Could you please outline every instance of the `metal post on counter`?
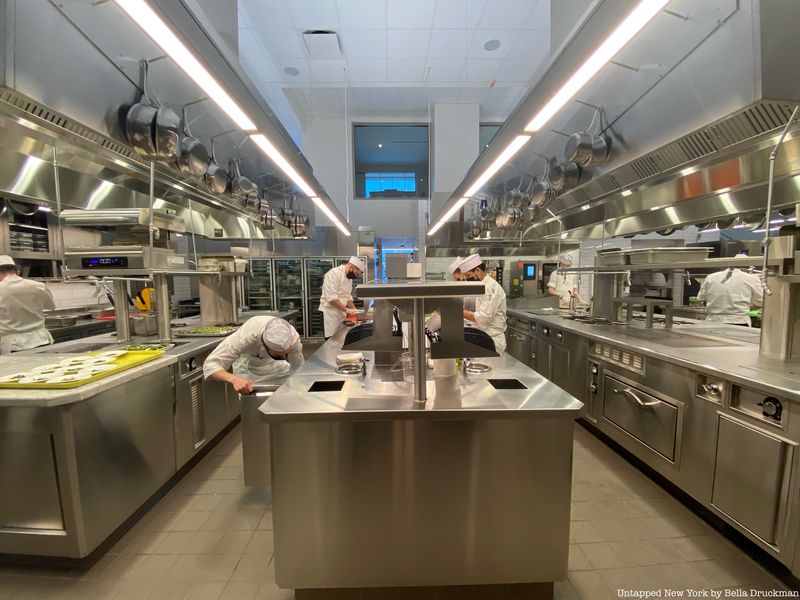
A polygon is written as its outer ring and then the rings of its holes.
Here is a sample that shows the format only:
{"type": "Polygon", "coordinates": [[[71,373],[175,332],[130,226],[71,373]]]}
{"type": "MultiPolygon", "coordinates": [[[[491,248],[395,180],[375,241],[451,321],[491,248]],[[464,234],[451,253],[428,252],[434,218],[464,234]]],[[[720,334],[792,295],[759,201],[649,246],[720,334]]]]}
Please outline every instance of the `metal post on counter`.
{"type": "Polygon", "coordinates": [[[154,285],[156,293],[156,301],[157,307],[156,314],[158,334],[159,341],[171,341],[171,311],[170,298],[167,273],[154,273],[154,285]]]}
{"type": "Polygon", "coordinates": [[[155,162],[151,160],[150,165],[149,199],[149,224],[148,228],[149,232],[149,245],[152,249],[154,242],[154,189],[155,167],[155,162]]]}
{"type": "MultiPolygon", "coordinates": [[[[59,168],[58,163],[56,146],[54,144],[53,149],[53,159],[54,185],[56,204],[56,216],[58,227],[59,258],[63,266],[64,262],[64,252],[65,254],[64,242],[63,225],[61,221],[62,206],[60,188],[59,168]]],[[[56,270],[53,274],[57,275],[56,270]]]]}
{"type": "Polygon", "coordinates": [[[416,407],[421,408],[425,406],[426,400],[426,373],[427,365],[424,324],[425,320],[424,305],[424,300],[421,298],[415,298],[413,302],[412,339],[412,357],[414,372],[414,402],[416,407]]]}
{"type": "Polygon", "coordinates": [[[113,280],[114,290],[114,303],[117,338],[118,342],[125,342],[131,340],[131,327],[129,313],[127,281],[121,278],[113,280]]]}

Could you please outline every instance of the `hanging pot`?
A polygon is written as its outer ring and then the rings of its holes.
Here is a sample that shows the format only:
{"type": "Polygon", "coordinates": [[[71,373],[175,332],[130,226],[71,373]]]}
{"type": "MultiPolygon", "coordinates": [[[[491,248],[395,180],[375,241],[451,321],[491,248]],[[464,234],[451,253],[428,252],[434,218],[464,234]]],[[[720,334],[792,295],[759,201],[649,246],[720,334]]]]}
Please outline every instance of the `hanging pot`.
{"type": "Polygon", "coordinates": [[[156,99],[158,106],[155,122],[154,138],[157,158],[169,161],[175,161],[180,157],[181,149],[181,133],[183,126],[181,115],[168,105],[162,104],[156,99]]]}
{"type": "Polygon", "coordinates": [[[239,160],[231,161],[230,170],[231,175],[230,186],[231,195],[247,200],[249,196],[258,196],[258,186],[251,180],[241,174],[239,160]]]}
{"type": "Polygon", "coordinates": [[[156,147],[153,136],[153,129],[158,109],[149,98],[147,94],[147,80],[149,65],[147,61],[141,61],[140,65],[141,69],[142,93],[140,100],[128,109],[126,116],[124,126],[126,137],[136,153],[143,157],[152,158],[156,156],[156,147]]]}
{"type": "Polygon", "coordinates": [[[705,221],[707,222],[702,222],[694,224],[697,229],[701,231],[703,231],[709,229],[713,227],[715,223],[712,221],[705,221]]]}
{"type": "Polygon", "coordinates": [[[564,161],[553,166],[550,172],[550,181],[555,192],[562,192],[570,190],[574,188],[579,184],[581,173],[581,168],[574,162],[568,161],[564,161]]]}
{"type": "Polygon", "coordinates": [[[228,175],[222,167],[216,162],[215,151],[214,136],[211,137],[211,156],[209,164],[204,177],[204,182],[207,188],[212,192],[216,194],[221,194],[226,191],[228,184],[228,175]]]}
{"type": "Polygon", "coordinates": [[[271,231],[279,221],[278,216],[274,210],[263,200],[262,201],[260,207],[261,216],[260,217],[260,221],[263,228],[271,231]]]}
{"type": "Polygon", "coordinates": [[[293,223],[291,229],[293,237],[301,237],[305,235],[310,224],[309,218],[302,213],[296,213],[294,217],[293,223]]]}
{"type": "Polygon", "coordinates": [[[177,165],[179,169],[183,174],[197,177],[203,176],[207,172],[209,164],[210,158],[208,151],[199,139],[193,136],[190,131],[187,115],[187,107],[184,105],[182,109],[182,119],[184,124],[180,155],[177,161],[177,165]]]}
{"type": "Polygon", "coordinates": [[[548,160],[546,164],[546,169],[543,177],[535,182],[533,186],[532,197],[532,203],[536,206],[544,208],[550,204],[557,194],[556,190],[553,187],[549,178],[550,166],[550,161],[548,160]]]}
{"type": "Polygon", "coordinates": [[[604,163],[608,157],[610,144],[606,137],[597,133],[591,133],[596,118],[601,110],[597,109],[594,114],[592,121],[586,131],[573,134],[568,138],[565,149],[565,160],[573,162],[582,167],[586,167],[604,163]]]}
{"type": "Polygon", "coordinates": [[[497,216],[496,221],[496,225],[499,229],[508,230],[517,228],[523,221],[523,214],[521,209],[514,207],[505,207],[497,216]]]}
{"type": "Polygon", "coordinates": [[[531,187],[534,181],[534,178],[530,178],[526,191],[521,190],[522,180],[522,176],[520,176],[520,181],[517,187],[507,194],[506,199],[506,204],[509,206],[519,208],[525,208],[530,204],[531,198],[530,193],[531,187]]]}
{"type": "Polygon", "coordinates": [[[764,214],[755,214],[751,215],[748,215],[740,219],[745,229],[749,231],[753,231],[764,227],[764,214]]]}

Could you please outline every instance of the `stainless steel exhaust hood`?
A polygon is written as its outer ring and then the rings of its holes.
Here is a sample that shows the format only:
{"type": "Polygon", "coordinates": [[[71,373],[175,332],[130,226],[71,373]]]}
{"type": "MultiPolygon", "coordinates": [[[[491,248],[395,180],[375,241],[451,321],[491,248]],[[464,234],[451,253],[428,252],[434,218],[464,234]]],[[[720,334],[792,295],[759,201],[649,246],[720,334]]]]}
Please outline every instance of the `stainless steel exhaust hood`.
{"type": "MultiPolygon", "coordinates": [[[[601,130],[612,142],[608,163],[586,169],[580,185],[558,197],[536,221],[527,220],[521,233],[502,242],[510,246],[545,239],[582,239],[627,235],[716,220],[722,216],[764,210],[769,149],[800,97],[800,80],[792,75],[800,71],[800,36],[796,36],[797,4],[791,0],[711,0],[700,2],[673,0],[659,16],[558,114],[510,161],[513,167],[500,170],[483,191],[512,189],[521,173],[543,175],[545,160],[536,155],[564,157],[566,135],[586,130],[597,108],[601,108],[601,130]]],[[[566,79],[597,41],[591,22],[596,14],[616,4],[611,0],[599,0],[552,58],[552,62],[494,139],[499,142],[478,159],[449,201],[464,195],[461,188],[493,161],[513,136],[522,133],[522,125],[549,91],[566,79]]],[[[795,127],[776,166],[776,209],[794,205],[800,198],[800,128],[795,127]]],[[[440,234],[430,241],[436,245],[448,236],[440,234]]],[[[492,237],[504,235],[498,230],[491,230],[492,237]]]]}
{"type": "MultiPolygon", "coordinates": [[[[150,209],[142,209],[135,208],[129,209],[80,210],[70,209],[62,211],[60,218],[63,225],[79,227],[106,228],[117,228],[121,227],[134,228],[141,227],[148,228],[150,224],[150,209]]],[[[157,228],[177,233],[185,233],[186,229],[184,221],[176,215],[163,210],[153,209],[152,214],[152,225],[157,228]]]]}

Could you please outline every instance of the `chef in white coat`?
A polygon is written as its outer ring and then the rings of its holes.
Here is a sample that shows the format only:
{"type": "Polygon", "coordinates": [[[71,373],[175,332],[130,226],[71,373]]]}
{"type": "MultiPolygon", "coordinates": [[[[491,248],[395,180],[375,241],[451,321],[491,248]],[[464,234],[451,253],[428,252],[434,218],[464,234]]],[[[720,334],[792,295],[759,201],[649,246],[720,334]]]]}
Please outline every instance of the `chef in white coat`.
{"type": "Polygon", "coordinates": [[[761,307],[763,300],[763,291],[758,276],[748,273],[736,268],[729,268],[722,271],[713,273],[706,277],[701,286],[697,299],[706,303],[707,321],[750,326],[751,320],[748,314],[752,307],[761,307]]]}
{"type": "Polygon", "coordinates": [[[230,383],[239,394],[252,393],[254,384],[270,382],[303,365],[302,345],[299,334],[288,322],[278,317],[258,316],[249,319],[235,332],[226,338],[206,359],[203,366],[204,378],[209,378],[230,383]]]}
{"type": "Polygon", "coordinates": [[[349,315],[356,314],[352,296],[352,280],[361,276],[366,268],[363,260],[352,255],[348,262],[332,269],[326,273],[323,282],[319,310],[323,313],[324,331],[325,340],[330,338],[338,329],[344,319],[349,315]]]}
{"type": "Polygon", "coordinates": [[[460,265],[463,260],[461,256],[457,256],[450,264],[447,268],[447,272],[454,280],[459,281],[463,280],[463,276],[460,270],[460,265]]]}
{"type": "Polygon", "coordinates": [[[11,352],[27,350],[53,343],[53,338],[45,327],[44,311],[56,308],[52,294],[43,283],[24,279],[20,277],[13,259],[3,254],[0,258],[0,354],[7,354],[11,352]]]}
{"type": "MultiPolygon", "coordinates": [[[[578,296],[578,283],[576,274],[561,272],[556,270],[551,273],[548,283],[548,293],[559,298],[559,308],[569,308],[571,299],[578,296]]],[[[574,263],[571,255],[567,253],[561,253],[558,258],[558,265],[559,269],[569,267],[574,263]]]]}
{"type": "Polygon", "coordinates": [[[506,345],[505,333],[506,329],[506,295],[501,285],[486,272],[486,266],[479,254],[473,254],[464,259],[459,267],[466,281],[481,281],[485,286],[485,294],[476,298],[474,310],[464,308],[464,319],[473,323],[493,339],[496,353],[501,354],[505,351],[506,345]]]}

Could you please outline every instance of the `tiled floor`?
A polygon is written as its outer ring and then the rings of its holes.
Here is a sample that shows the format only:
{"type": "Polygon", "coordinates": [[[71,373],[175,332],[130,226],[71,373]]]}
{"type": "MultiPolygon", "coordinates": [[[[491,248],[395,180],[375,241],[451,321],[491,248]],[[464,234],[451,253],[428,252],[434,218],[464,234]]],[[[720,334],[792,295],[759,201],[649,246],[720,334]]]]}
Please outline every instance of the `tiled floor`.
{"type": "MultiPolygon", "coordinates": [[[[235,429],[172,490],[90,570],[80,571],[0,567],[0,600],[21,599],[240,600],[292,598],[292,592],[278,589],[274,582],[272,516],[265,493],[243,487],[240,428],[235,429]]],[[[578,425],[576,430],[571,538],[568,580],[556,583],[555,596],[561,599],[601,600],[618,597],[618,590],[669,589],[785,589],[781,584],[669,495],[578,425]]]]}

